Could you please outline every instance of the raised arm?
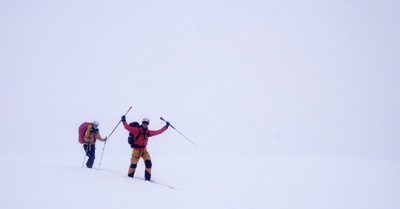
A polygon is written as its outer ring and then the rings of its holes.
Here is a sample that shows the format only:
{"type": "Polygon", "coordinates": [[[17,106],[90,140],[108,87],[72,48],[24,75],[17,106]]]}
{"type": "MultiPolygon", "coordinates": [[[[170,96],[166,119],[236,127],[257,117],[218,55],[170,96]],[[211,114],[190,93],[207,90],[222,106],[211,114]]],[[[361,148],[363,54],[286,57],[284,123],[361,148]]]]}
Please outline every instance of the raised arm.
{"type": "Polygon", "coordinates": [[[149,137],[155,136],[160,134],[167,130],[168,129],[167,126],[162,127],[161,129],[157,130],[149,130],[149,137]]]}

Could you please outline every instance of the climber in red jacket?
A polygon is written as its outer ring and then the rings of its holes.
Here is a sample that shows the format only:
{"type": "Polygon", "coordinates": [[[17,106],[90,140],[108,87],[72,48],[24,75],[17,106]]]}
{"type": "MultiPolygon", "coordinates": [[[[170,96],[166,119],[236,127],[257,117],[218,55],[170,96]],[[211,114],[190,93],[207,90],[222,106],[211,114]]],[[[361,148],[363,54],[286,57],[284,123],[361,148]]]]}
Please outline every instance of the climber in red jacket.
{"type": "Polygon", "coordinates": [[[142,156],[145,164],[145,180],[150,182],[151,178],[151,170],[152,164],[150,155],[146,148],[148,142],[148,138],[154,136],[158,135],[162,133],[167,130],[170,124],[168,121],[166,125],[159,130],[148,130],[149,122],[150,122],[148,118],[144,118],[141,125],[137,127],[133,127],[129,126],[124,115],[120,118],[126,130],[133,134],[133,149],[130,167],[129,166],[128,176],[133,178],[137,165],[137,163],[142,156]]]}

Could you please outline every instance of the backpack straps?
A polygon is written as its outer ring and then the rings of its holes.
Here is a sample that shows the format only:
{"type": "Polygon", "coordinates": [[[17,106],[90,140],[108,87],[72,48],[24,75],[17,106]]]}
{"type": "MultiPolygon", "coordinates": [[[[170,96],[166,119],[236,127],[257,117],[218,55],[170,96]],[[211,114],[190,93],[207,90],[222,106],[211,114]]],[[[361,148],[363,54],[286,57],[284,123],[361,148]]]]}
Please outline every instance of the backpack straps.
{"type": "Polygon", "coordinates": [[[134,137],[134,139],[133,143],[135,143],[142,133],[141,129],[140,128],[139,126],[139,134],[138,132],[137,136],[134,137]]]}
{"type": "MultiPolygon", "coordinates": [[[[139,128],[139,133],[138,134],[134,139],[133,143],[137,143],[136,142],[143,133],[142,130],[142,126],[137,127],[139,128]]],[[[148,138],[149,136],[149,132],[148,131],[146,135],[147,135],[148,138]]],[[[145,140],[145,137],[144,139],[145,136],[143,136],[143,140],[145,140]]]]}

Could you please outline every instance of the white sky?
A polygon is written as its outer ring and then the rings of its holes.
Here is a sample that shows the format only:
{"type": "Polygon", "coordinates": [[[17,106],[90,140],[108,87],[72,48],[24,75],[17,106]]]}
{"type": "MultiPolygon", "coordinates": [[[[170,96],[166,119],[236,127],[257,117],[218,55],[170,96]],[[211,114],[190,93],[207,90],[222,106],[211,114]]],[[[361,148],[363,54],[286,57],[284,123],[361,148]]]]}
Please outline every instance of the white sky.
{"type": "MultiPolygon", "coordinates": [[[[354,156],[399,160],[400,132],[399,128],[400,46],[399,1],[225,1],[125,1],[121,0],[113,1],[21,1],[1,0],[0,5],[0,110],[1,151],[45,150],[76,147],[77,128],[82,121],[99,120],[103,137],[110,133],[130,105],[134,107],[127,117],[128,121],[150,117],[152,130],[160,128],[159,117],[163,116],[203,149],[208,151],[297,153],[354,156]]],[[[165,143],[162,148],[155,145],[155,151],[172,148],[191,150],[191,145],[170,129],[167,134],[154,143],[165,143]]],[[[119,127],[113,137],[114,143],[121,141],[126,146],[126,131],[119,127]]]]}

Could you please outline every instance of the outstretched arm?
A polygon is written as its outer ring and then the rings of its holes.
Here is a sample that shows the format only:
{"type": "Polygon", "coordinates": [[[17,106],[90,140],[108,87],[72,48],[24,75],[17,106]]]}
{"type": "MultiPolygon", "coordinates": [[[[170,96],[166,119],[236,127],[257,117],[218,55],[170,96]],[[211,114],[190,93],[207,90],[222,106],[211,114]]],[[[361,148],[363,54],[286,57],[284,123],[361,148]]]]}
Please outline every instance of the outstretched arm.
{"type": "Polygon", "coordinates": [[[149,137],[155,136],[160,134],[167,130],[168,129],[167,126],[162,127],[160,130],[153,131],[155,130],[149,130],[149,137]]]}

